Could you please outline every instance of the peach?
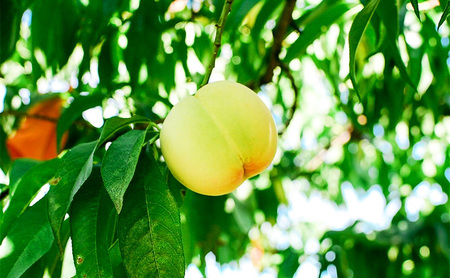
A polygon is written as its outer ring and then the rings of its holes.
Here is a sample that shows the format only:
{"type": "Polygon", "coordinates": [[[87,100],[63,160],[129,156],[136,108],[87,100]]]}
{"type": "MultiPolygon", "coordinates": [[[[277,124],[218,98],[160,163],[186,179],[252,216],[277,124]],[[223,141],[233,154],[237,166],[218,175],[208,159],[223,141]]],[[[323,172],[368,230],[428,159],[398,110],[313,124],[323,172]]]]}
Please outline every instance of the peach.
{"type": "Polygon", "coordinates": [[[215,196],[226,194],[232,192],[247,179],[260,173],[270,165],[274,157],[277,147],[277,132],[273,118],[268,108],[258,96],[251,90],[243,85],[228,81],[221,81],[208,84],[201,88],[195,95],[186,97],[174,106],[165,120],[161,129],[160,140],[162,153],[169,169],[177,180],[191,190],[201,194],[215,196]]]}

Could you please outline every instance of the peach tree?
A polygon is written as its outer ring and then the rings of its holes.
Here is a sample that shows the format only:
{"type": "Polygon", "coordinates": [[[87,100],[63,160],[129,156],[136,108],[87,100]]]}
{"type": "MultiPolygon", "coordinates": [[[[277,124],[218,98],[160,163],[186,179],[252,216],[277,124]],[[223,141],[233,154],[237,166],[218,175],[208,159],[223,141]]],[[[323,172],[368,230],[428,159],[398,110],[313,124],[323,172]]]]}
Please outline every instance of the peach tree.
{"type": "Polygon", "coordinates": [[[191,277],[196,270],[205,275],[226,269],[239,273],[248,262],[255,273],[280,277],[301,277],[311,273],[318,277],[448,277],[449,237],[450,130],[449,1],[387,0],[140,0],[1,0],[0,19],[0,277],[191,277]]]}

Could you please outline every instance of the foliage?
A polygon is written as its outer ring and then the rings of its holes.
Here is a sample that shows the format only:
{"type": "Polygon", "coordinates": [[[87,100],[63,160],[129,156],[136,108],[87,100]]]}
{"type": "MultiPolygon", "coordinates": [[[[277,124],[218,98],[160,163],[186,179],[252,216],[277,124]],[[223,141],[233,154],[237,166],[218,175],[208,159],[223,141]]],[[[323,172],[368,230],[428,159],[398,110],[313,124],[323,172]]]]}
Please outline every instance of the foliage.
{"type": "Polygon", "coordinates": [[[448,277],[450,252],[449,222],[450,138],[449,1],[327,0],[234,0],[228,18],[218,27],[222,34],[220,51],[210,80],[232,79],[253,88],[269,106],[278,125],[280,144],[272,167],[227,196],[213,197],[199,195],[187,190],[172,177],[161,157],[158,138],[160,126],[171,107],[181,98],[196,91],[207,72],[216,42],[214,34],[225,1],[177,0],[29,0],[23,1],[1,0],[0,81],[0,167],[7,177],[1,187],[0,277],[68,276],[96,277],[188,277],[194,264],[204,273],[212,273],[210,258],[237,271],[249,260],[255,271],[281,277],[308,275],[319,277],[448,277]],[[56,145],[61,154],[47,162],[23,158],[12,160],[6,150],[6,142],[21,125],[23,118],[33,118],[30,107],[43,101],[50,94],[56,94],[65,100],[64,108],[56,122],[56,145]]]}

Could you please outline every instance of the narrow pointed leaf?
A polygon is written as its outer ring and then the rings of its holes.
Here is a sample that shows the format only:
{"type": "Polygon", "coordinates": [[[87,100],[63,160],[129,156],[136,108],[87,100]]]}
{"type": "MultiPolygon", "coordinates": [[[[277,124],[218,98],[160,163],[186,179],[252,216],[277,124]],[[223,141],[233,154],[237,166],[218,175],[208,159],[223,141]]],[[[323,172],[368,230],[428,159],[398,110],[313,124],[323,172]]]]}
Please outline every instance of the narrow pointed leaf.
{"type": "Polygon", "coordinates": [[[3,221],[1,229],[0,241],[3,240],[12,224],[16,221],[29,205],[41,188],[45,184],[53,177],[60,162],[60,158],[55,158],[55,159],[43,162],[36,165],[26,172],[17,185],[11,197],[10,203],[7,209],[4,213],[3,221]]]}
{"type": "Polygon", "coordinates": [[[123,262],[129,277],[184,277],[184,269],[185,265],[182,244],[180,219],[176,201],[171,194],[154,158],[144,154],[140,158],[135,175],[125,195],[123,208],[119,217],[118,236],[123,262]]]}
{"type": "MultiPolygon", "coordinates": [[[[26,271],[21,277],[42,277],[61,278],[64,255],[60,253],[59,247],[55,239],[52,244],[49,250],[35,263],[29,268],[26,271]]],[[[62,241],[63,246],[66,246],[68,240],[70,235],[69,223],[68,218],[63,224],[61,229],[62,241]]],[[[51,228],[49,232],[51,234],[51,228]]],[[[67,261],[65,264],[67,265],[67,261]]]]}
{"type": "MultiPolygon", "coordinates": [[[[60,166],[55,177],[50,183],[51,187],[48,193],[48,212],[51,225],[58,242],[60,243],[60,233],[61,225],[73,199],[74,196],[81,186],[89,176],[92,170],[94,149],[95,151],[96,141],[88,143],[80,144],[68,151],[62,159],[60,166]]],[[[60,244],[61,252],[63,248],[60,244]]]]}
{"type": "Polygon", "coordinates": [[[323,32],[324,28],[328,28],[329,27],[340,18],[349,10],[351,6],[347,3],[332,3],[329,1],[325,1],[320,4],[317,9],[320,11],[311,16],[311,20],[304,28],[301,35],[289,48],[286,55],[284,61],[289,62],[293,59],[305,53],[308,46],[312,44],[323,32]]]}
{"type": "MultiPolygon", "coordinates": [[[[60,251],[58,241],[54,240],[50,249],[42,258],[42,265],[46,266],[46,270],[45,270],[49,277],[56,278],[60,278],[62,273],[63,260],[64,256],[60,251]]],[[[63,223],[60,233],[61,237],[61,245],[65,247],[70,236],[70,226],[69,219],[66,219],[63,223]]]]}
{"type": "Polygon", "coordinates": [[[413,7],[415,13],[418,19],[420,20],[420,15],[419,11],[420,13],[419,9],[418,0],[410,0],[410,2],[413,7]]]}
{"type": "Polygon", "coordinates": [[[402,77],[411,88],[415,91],[417,91],[417,87],[415,83],[412,80],[409,74],[400,54],[400,51],[397,44],[396,43],[392,41],[388,41],[388,45],[390,52],[399,71],[402,77]]]}
{"type": "Polygon", "coordinates": [[[378,10],[378,14],[386,28],[386,33],[385,42],[387,43],[388,47],[389,54],[392,55],[394,61],[401,75],[406,82],[416,91],[416,86],[408,73],[405,65],[400,54],[400,51],[397,43],[398,37],[398,10],[396,5],[393,1],[389,0],[381,0],[379,6],[378,10]]]}
{"type": "Polygon", "coordinates": [[[102,162],[101,174],[107,191],[116,208],[118,213],[121,211],[123,203],[123,197],[128,186],[133,177],[145,137],[145,130],[132,130],[124,134],[114,141],[108,149],[102,162]]]}
{"type": "Polygon", "coordinates": [[[352,24],[351,28],[349,32],[349,50],[350,54],[349,58],[350,62],[349,69],[350,78],[356,93],[357,93],[359,99],[361,99],[357,86],[355,68],[355,61],[356,53],[357,49],[362,37],[370,23],[371,19],[375,12],[381,0],[371,0],[358,14],[355,18],[352,24]]]}
{"type": "Polygon", "coordinates": [[[378,5],[377,13],[386,27],[386,35],[388,40],[397,41],[398,39],[399,20],[398,19],[398,10],[397,6],[395,2],[390,0],[380,0],[379,7],[378,5]]]}
{"type": "Polygon", "coordinates": [[[0,260],[1,277],[14,278],[19,277],[48,251],[51,247],[54,240],[49,222],[47,217],[45,199],[42,199],[33,206],[26,210],[11,229],[11,234],[2,241],[2,250],[8,250],[8,246],[10,246],[10,253],[5,256],[2,256],[0,260]]]}
{"type": "Polygon", "coordinates": [[[103,144],[118,134],[130,129],[132,124],[147,124],[151,121],[145,117],[136,115],[130,118],[124,118],[116,117],[108,119],[105,124],[102,131],[100,138],[98,142],[98,146],[103,144]]]}
{"type": "Polygon", "coordinates": [[[113,277],[113,273],[108,251],[109,247],[107,234],[111,231],[107,230],[109,215],[114,208],[103,186],[99,169],[94,168],[92,174],[86,181],[82,188],[78,191],[73,200],[70,212],[71,236],[72,240],[73,256],[78,277],[113,277]]]}
{"type": "Polygon", "coordinates": [[[445,7],[442,15],[439,21],[438,26],[438,30],[440,27],[445,21],[449,15],[450,9],[450,1],[448,1],[445,7]]]}

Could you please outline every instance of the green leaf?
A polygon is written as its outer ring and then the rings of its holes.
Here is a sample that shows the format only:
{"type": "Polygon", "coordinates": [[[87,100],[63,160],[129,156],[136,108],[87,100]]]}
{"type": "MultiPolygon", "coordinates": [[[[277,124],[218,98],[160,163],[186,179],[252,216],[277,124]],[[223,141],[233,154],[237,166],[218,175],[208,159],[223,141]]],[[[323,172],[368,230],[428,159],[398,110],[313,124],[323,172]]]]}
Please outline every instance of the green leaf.
{"type": "MultiPolygon", "coordinates": [[[[256,18],[253,26],[251,30],[251,35],[254,42],[258,42],[261,38],[261,34],[263,30],[265,25],[267,24],[267,20],[272,17],[274,13],[279,12],[280,6],[282,6],[283,2],[284,1],[272,0],[265,0],[256,18]]],[[[230,13],[233,14],[233,12],[230,13]]]]}
{"type": "Polygon", "coordinates": [[[395,42],[387,40],[389,54],[393,56],[392,57],[402,77],[407,83],[414,91],[418,91],[416,85],[412,80],[408,72],[400,54],[400,51],[397,44],[395,42]]]}
{"type": "Polygon", "coordinates": [[[183,224],[183,245],[187,262],[188,262],[200,252],[200,257],[204,257],[208,252],[212,251],[216,252],[219,247],[219,236],[228,232],[227,228],[231,227],[231,223],[232,215],[227,213],[224,211],[225,203],[228,197],[226,195],[214,197],[199,194],[187,189],[182,210],[186,220],[183,224]],[[198,249],[200,245],[201,250],[198,249]]]}
{"type": "Polygon", "coordinates": [[[114,137],[130,129],[132,124],[149,124],[150,120],[145,117],[136,115],[130,118],[125,118],[115,117],[111,118],[106,121],[104,126],[99,140],[98,141],[98,146],[100,146],[114,137]]]}
{"type": "Polygon", "coordinates": [[[249,200],[245,200],[245,201],[240,200],[233,195],[231,195],[233,200],[235,204],[235,208],[233,209],[232,213],[237,224],[242,233],[246,233],[246,235],[255,224],[254,217],[254,212],[255,208],[252,206],[250,201],[249,200]]]}
{"type": "Polygon", "coordinates": [[[202,32],[200,36],[196,37],[196,38],[192,47],[197,57],[203,65],[207,65],[209,62],[210,56],[210,52],[212,48],[212,43],[210,38],[207,34],[202,32]]]}
{"type": "MultiPolygon", "coordinates": [[[[96,141],[82,144],[76,146],[67,152],[62,159],[60,166],[54,179],[50,183],[51,187],[48,193],[48,212],[52,228],[58,242],[61,243],[60,233],[61,225],[73,199],[74,196],[81,186],[89,176],[92,170],[93,162],[93,156],[96,144],[96,141]]],[[[62,253],[63,248],[60,243],[60,248],[62,253]]]]}
{"type": "MultiPolygon", "coordinates": [[[[236,30],[241,24],[244,19],[244,18],[251,10],[254,6],[258,4],[261,0],[234,0],[233,6],[233,10],[229,15],[226,22],[226,28],[231,28],[232,30],[236,30]]],[[[225,0],[224,3],[225,5],[225,0]]]]}
{"type": "Polygon", "coordinates": [[[272,186],[271,186],[266,189],[260,190],[254,190],[254,194],[256,199],[258,203],[258,209],[260,209],[264,214],[266,218],[269,222],[271,221],[275,221],[277,217],[277,212],[279,204],[275,190],[276,189],[272,186]]]}
{"type": "MultiPolygon", "coordinates": [[[[8,193],[9,195],[9,186],[3,183],[0,183],[0,199],[1,199],[5,198],[8,193]]],[[[0,213],[0,224],[2,223],[3,215],[3,210],[1,210],[0,213]]],[[[4,204],[0,202],[0,203],[3,207],[4,204]]]]}
{"type": "Polygon", "coordinates": [[[450,0],[446,5],[444,9],[443,13],[439,21],[438,26],[438,30],[443,23],[444,23],[448,16],[450,11],[450,0]]]}
{"type": "Polygon", "coordinates": [[[371,0],[358,14],[355,18],[350,29],[349,34],[349,43],[350,61],[349,65],[350,77],[351,81],[359,99],[361,99],[357,86],[355,70],[355,62],[356,52],[361,39],[367,28],[370,23],[371,19],[375,12],[381,0],[371,0]]]}
{"type": "Polygon", "coordinates": [[[349,4],[340,2],[336,2],[324,1],[310,14],[308,18],[308,22],[305,26],[301,34],[297,40],[292,44],[288,50],[284,61],[289,62],[293,59],[303,54],[306,50],[308,46],[312,43],[323,33],[324,27],[329,27],[346,13],[350,8],[349,4]]]}
{"type": "MultiPolygon", "coordinates": [[[[160,21],[158,12],[162,12],[161,7],[164,4],[163,1],[144,1],[140,3],[139,7],[133,14],[133,16],[130,21],[130,26],[127,35],[128,42],[127,47],[124,51],[124,62],[126,63],[130,78],[130,84],[133,89],[138,87],[140,70],[143,64],[147,64],[148,68],[158,63],[155,53],[159,52],[159,42],[163,28],[160,21]]],[[[153,77],[149,74],[149,78],[153,77]]]]}
{"type": "Polygon", "coordinates": [[[420,13],[419,9],[418,0],[410,0],[410,2],[413,7],[415,13],[418,19],[420,20],[420,15],[419,11],[420,13]]]}
{"type": "Polygon", "coordinates": [[[74,198],[70,211],[71,236],[72,240],[73,256],[78,277],[113,277],[112,266],[109,258],[109,254],[108,250],[110,246],[108,242],[108,235],[111,231],[107,229],[110,212],[114,210],[113,206],[106,192],[103,187],[99,168],[94,168],[92,173],[83,186],[77,193],[74,198]]]}
{"type": "Polygon", "coordinates": [[[22,177],[31,169],[38,164],[39,164],[39,161],[37,160],[25,158],[21,158],[15,160],[12,165],[10,173],[10,182],[9,186],[10,186],[11,195],[14,193],[16,186],[19,182],[22,177]]]}
{"type": "Polygon", "coordinates": [[[28,171],[25,174],[17,185],[12,193],[9,205],[7,209],[4,213],[3,221],[0,236],[0,241],[3,240],[12,224],[16,221],[29,205],[44,184],[46,184],[53,176],[60,162],[59,158],[55,158],[55,159],[43,162],[36,165],[28,171]]]}
{"type": "Polygon", "coordinates": [[[46,200],[44,198],[28,209],[20,217],[13,227],[8,235],[2,242],[2,256],[0,260],[1,272],[1,276],[9,278],[21,277],[22,274],[45,254],[51,247],[54,240],[51,230],[46,211],[46,200]]]}
{"type": "Polygon", "coordinates": [[[133,177],[139,157],[146,133],[146,130],[132,130],[124,134],[114,141],[108,149],[102,162],[101,173],[106,189],[117,210],[118,214],[121,211],[123,203],[123,197],[128,186],[133,177]]]}
{"type": "Polygon", "coordinates": [[[295,250],[291,248],[289,248],[285,250],[281,252],[280,252],[283,257],[283,261],[280,265],[279,273],[278,274],[278,278],[284,278],[293,277],[299,266],[299,256],[295,250]]]}
{"type": "Polygon", "coordinates": [[[0,2],[2,3],[2,7],[0,11],[0,24],[2,32],[2,38],[0,41],[0,63],[2,63],[11,56],[14,52],[16,45],[16,43],[20,36],[20,17],[23,12],[22,9],[18,9],[19,5],[16,5],[13,0],[7,0],[0,2]]]}
{"type": "Polygon", "coordinates": [[[387,0],[381,0],[377,9],[377,13],[382,20],[385,26],[386,35],[388,40],[391,40],[395,42],[398,40],[398,28],[399,30],[398,10],[397,5],[393,1],[387,0]]]}
{"type": "Polygon", "coordinates": [[[70,127],[73,123],[76,120],[80,117],[84,111],[97,106],[101,105],[104,95],[100,94],[93,94],[85,96],[76,96],[70,106],[64,109],[58,121],[56,129],[57,141],[57,147],[59,151],[61,147],[61,140],[64,134],[70,127]]]}
{"type": "MultiPolygon", "coordinates": [[[[60,251],[58,242],[55,239],[50,249],[41,259],[42,263],[45,267],[45,270],[49,277],[56,278],[61,277],[62,271],[63,259],[63,255],[60,251]]],[[[62,223],[62,228],[60,233],[61,235],[61,245],[66,246],[68,240],[70,235],[70,226],[69,219],[67,219],[62,223]]]]}
{"type": "Polygon", "coordinates": [[[114,277],[127,277],[126,271],[122,262],[122,258],[120,249],[119,244],[120,243],[116,240],[109,250],[109,253],[111,264],[113,268],[114,277]]]}
{"type": "Polygon", "coordinates": [[[119,217],[118,235],[120,248],[124,265],[130,277],[184,277],[185,267],[181,234],[181,227],[179,213],[177,205],[154,158],[143,153],[138,163],[135,176],[126,192],[122,211],[119,217]]]}
{"type": "Polygon", "coordinates": [[[408,73],[405,65],[400,54],[397,42],[398,38],[398,12],[396,4],[392,1],[388,0],[381,0],[377,11],[380,17],[384,24],[386,30],[386,34],[385,41],[387,43],[389,56],[391,55],[401,75],[412,88],[416,91],[416,86],[412,80],[408,73]]]}
{"type": "MultiPolygon", "coordinates": [[[[21,277],[43,277],[60,278],[62,273],[63,258],[58,246],[56,240],[53,240],[50,250],[45,253],[39,260],[26,270],[21,277]]],[[[68,219],[63,223],[61,234],[63,235],[63,246],[65,246],[68,240],[70,233],[68,219]]]]}
{"type": "Polygon", "coordinates": [[[41,64],[44,70],[47,68],[51,68],[55,71],[63,66],[67,63],[68,59],[77,43],[77,34],[81,25],[80,14],[80,6],[74,1],[64,1],[42,0],[31,7],[32,13],[31,35],[32,49],[40,49],[45,57],[45,65],[41,64]]]}
{"type": "Polygon", "coordinates": [[[117,49],[118,47],[116,43],[117,37],[117,33],[116,28],[110,27],[105,29],[105,37],[99,57],[98,66],[98,70],[100,81],[107,89],[112,90],[114,80],[118,74],[118,69],[117,49]]]}
{"type": "MultiPolygon", "coordinates": [[[[8,151],[0,151],[0,169],[2,169],[4,173],[8,172],[12,162],[9,155],[8,151]]],[[[3,126],[1,127],[0,128],[0,146],[6,146],[6,143],[8,135],[6,133],[3,126]]],[[[4,104],[4,99],[2,103],[4,104]]],[[[1,41],[0,44],[2,43],[1,41]]],[[[1,117],[0,119],[1,121],[1,117]]]]}

